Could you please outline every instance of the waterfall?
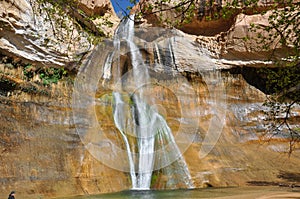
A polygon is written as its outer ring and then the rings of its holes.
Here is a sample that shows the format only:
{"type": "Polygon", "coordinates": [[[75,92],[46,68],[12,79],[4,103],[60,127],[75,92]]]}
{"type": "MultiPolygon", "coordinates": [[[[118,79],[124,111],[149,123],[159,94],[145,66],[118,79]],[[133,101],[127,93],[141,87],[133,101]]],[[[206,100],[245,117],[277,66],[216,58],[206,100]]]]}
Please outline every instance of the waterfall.
{"type": "MultiPolygon", "coordinates": [[[[136,170],[131,153],[127,138],[123,133],[124,127],[119,127],[124,125],[121,118],[123,118],[127,116],[122,107],[123,102],[119,94],[114,93],[115,103],[120,104],[115,106],[114,116],[114,120],[116,125],[121,133],[128,151],[128,157],[130,164],[130,172],[132,183],[132,189],[149,189],[150,185],[154,162],[154,139],[155,117],[143,99],[143,88],[139,88],[139,93],[132,95],[132,99],[134,103],[133,109],[133,113],[136,114],[133,121],[135,129],[134,128],[135,135],[137,139],[138,151],[138,166],[136,170]],[[137,177],[135,173],[138,173],[137,177]]],[[[132,62],[133,72],[133,79],[134,85],[137,89],[140,85],[144,85],[148,83],[149,76],[147,68],[143,63],[142,55],[140,53],[138,48],[135,44],[133,40],[134,34],[134,16],[127,19],[126,23],[118,29],[116,38],[119,39],[120,38],[125,40],[128,44],[130,50],[130,54],[132,62]]]]}
{"type": "Polygon", "coordinates": [[[116,92],[113,93],[113,94],[115,101],[114,115],[114,119],[116,126],[121,134],[123,139],[125,143],[127,153],[129,161],[130,167],[130,174],[132,181],[132,186],[133,188],[137,187],[137,183],[135,172],[135,167],[133,157],[131,156],[131,152],[129,142],[125,134],[125,128],[126,124],[124,118],[124,112],[123,114],[125,104],[122,99],[120,93],[116,92]]]}
{"type": "MultiPolygon", "coordinates": [[[[130,81],[126,83],[125,87],[135,88],[128,93],[122,84],[117,86],[119,86],[118,90],[113,92],[114,105],[113,108],[113,117],[115,125],[120,133],[127,152],[128,160],[130,168],[130,173],[132,185],[132,189],[140,189],[145,190],[150,189],[151,184],[152,174],[156,164],[162,165],[166,165],[171,159],[175,159],[180,179],[185,183],[188,188],[192,188],[193,186],[187,166],[175,141],[174,137],[171,130],[163,116],[159,114],[155,107],[150,106],[147,86],[150,81],[150,77],[148,69],[144,61],[141,53],[134,41],[134,14],[121,23],[116,31],[114,39],[114,52],[110,53],[107,58],[104,67],[103,79],[110,79],[111,75],[112,57],[120,52],[120,45],[121,41],[126,42],[129,50],[132,68],[132,73],[130,81]],[[167,150],[172,152],[172,157],[169,157],[167,150]],[[168,146],[167,148],[160,147],[161,144],[168,146]],[[154,150],[160,148],[159,154],[154,150]],[[134,142],[136,146],[130,146],[134,142]],[[133,142],[129,140],[134,138],[133,142]]],[[[174,56],[172,52],[171,42],[168,46],[170,61],[174,63],[174,56]]],[[[120,70],[120,63],[118,63],[117,78],[121,79],[120,70]]],[[[170,169],[163,168],[170,176],[172,172],[170,169]]],[[[118,62],[120,62],[119,56],[117,56],[118,62]]],[[[160,59],[159,54],[156,58],[160,59]]]]}

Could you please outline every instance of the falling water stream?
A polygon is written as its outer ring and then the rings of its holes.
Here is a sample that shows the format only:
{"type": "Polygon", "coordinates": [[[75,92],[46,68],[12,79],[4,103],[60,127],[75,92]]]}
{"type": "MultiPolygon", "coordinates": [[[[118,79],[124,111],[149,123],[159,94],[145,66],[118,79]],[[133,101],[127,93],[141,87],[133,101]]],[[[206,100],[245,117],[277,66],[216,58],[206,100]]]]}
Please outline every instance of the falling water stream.
{"type": "Polygon", "coordinates": [[[114,104],[114,109],[113,114],[114,122],[122,137],[127,153],[130,166],[130,173],[132,185],[132,189],[140,189],[145,190],[150,189],[152,174],[155,164],[162,164],[170,161],[167,151],[166,153],[163,148],[160,153],[156,155],[156,145],[161,144],[167,144],[169,150],[173,150],[177,160],[177,168],[184,177],[181,178],[189,189],[193,187],[187,166],[182,156],[177,155],[181,154],[179,149],[177,146],[171,130],[162,115],[161,116],[155,108],[147,103],[149,96],[146,95],[147,91],[147,86],[150,78],[148,69],[138,48],[134,42],[134,16],[132,16],[122,22],[116,32],[114,43],[115,48],[115,52],[109,55],[104,66],[104,72],[103,79],[110,79],[111,62],[113,54],[120,49],[120,41],[125,40],[130,52],[133,73],[131,82],[132,82],[134,88],[134,93],[130,93],[124,94],[124,90],[120,87],[118,91],[113,92],[114,104]],[[132,147],[130,146],[129,137],[134,135],[137,151],[132,151],[132,147]],[[128,100],[123,100],[124,96],[130,96],[130,105],[128,109],[128,100]],[[162,153],[165,157],[160,157],[162,153]]]}

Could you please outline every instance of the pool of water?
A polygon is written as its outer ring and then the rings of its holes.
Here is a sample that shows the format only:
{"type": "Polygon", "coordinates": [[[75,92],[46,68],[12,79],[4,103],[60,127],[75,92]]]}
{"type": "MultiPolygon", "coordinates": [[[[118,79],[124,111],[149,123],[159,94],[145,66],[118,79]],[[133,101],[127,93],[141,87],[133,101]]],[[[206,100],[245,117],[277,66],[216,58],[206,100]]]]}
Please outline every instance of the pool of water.
{"type": "Polygon", "coordinates": [[[104,194],[96,195],[91,195],[77,196],[65,198],[66,199],[74,198],[75,199],[184,199],[207,198],[234,199],[257,199],[282,199],[286,198],[293,199],[300,199],[300,189],[293,189],[285,187],[242,187],[232,187],[230,188],[207,188],[203,189],[183,190],[166,190],[162,191],[154,190],[128,190],[115,193],[104,194]]]}

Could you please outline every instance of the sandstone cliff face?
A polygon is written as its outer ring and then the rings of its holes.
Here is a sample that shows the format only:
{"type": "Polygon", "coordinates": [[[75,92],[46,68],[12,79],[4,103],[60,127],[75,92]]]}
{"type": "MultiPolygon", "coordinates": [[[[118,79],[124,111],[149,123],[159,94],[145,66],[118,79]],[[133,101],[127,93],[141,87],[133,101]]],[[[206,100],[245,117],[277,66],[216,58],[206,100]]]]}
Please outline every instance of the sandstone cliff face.
{"type": "MultiPolygon", "coordinates": [[[[31,75],[29,80],[25,73],[32,74],[33,70],[44,70],[64,67],[67,70],[77,70],[78,64],[84,54],[93,48],[92,44],[87,33],[79,29],[70,17],[65,14],[58,15],[49,4],[39,4],[35,1],[19,0],[21,1],[0,1],[0,48],[1,60],[0,69],[1,131],[1,144],[0,148],[1,176],[0,182],[2,197],[10,190],[16,190],[19,197],[52,197],[93,193],[118,191],[128,187],[127,177],[120,172],[109,169],[91,156],[85,149],[80,140],[74,127],[70,102],[72,91],[73,76],[52,85],[43,85],[40,74],[31,75]],[[111,180],[116,178],[119,182],[113,182],[113,187],[111,180]],[[50,16],[48,12],[54,14],[50,16]]],[[[103,31],[107,35],[111,34],[119,20],[113,12],[110,1],[82,1],[79,6],[89,16],[103,16],[94,19],[94,23],[104,27],[103,31]],[[109,27],[106,23],[108,22],[112,23],[109,27]]]]}
{"type": "MultiPolygon", "coordinates": [[[[265,94],[254,86],[258,81],[255,73],[251,73],[254,67],[260,67],[261,60],[233,60],[218,59],[215,52],[203,47],[197,41],[198,37],[185,34],[181,32],[142,28],[135,31],[137,46],[147,61],[151,78],[149,85],[152,89],[149,95],[149,104],[158,108],[159,113],[164,116],[176,136],[188,138],[194,135],[193,140],[183,154],[190,170],[193,181],[196,187],[215,186],[244,186],[257,183],[274,184],[284,184],[299,183],[284,177],[291,173],[298,173],[299,154],[297,149],[287,163],[288,156],[277,160],[276,156],[286,153],[290,147],[288,141],[276,136],[267,143],[262,140],[268,122],[262,104],[266,99],[265,94]],[[216,137],[216,142],[207,155],[204,145],[206,136],[212,136],[210,142],[216,137]],[[190,124],[184,122],[193,120],[190,124]],[[142,40],[148,40],[144,44],[142,40]]],[[[96,68],[100,65],[104,65],[105,60],[96,55],[100,52],[106,52],[110,54],[110,45],[106,47],[99,47],[89,59],[89,63],[82,67],[90,71],[88,76],[97,86],[95,93],[97,103],[89,107],[88,111],[95,119],[108,135],[107,136],[114,144],[119,143],[116,133],[118,131],[113,123],[113,112],[111,108],[113,104],[112,93],[116,88],[114,74],[110,80],[104,80],[102,74],[106,71],[96,68]],[[99,73],[94,74],[93,71],[100,71],[99,73]]],[[[132,70],[128,56],[130,56],[129,49],[121,54],[121,66],[119,70],[123,74],[121,84],[126,84],[127,77],[131,75],[132,70]]],[[[167,182],[170,176],[159,171],[157,177],[151,186],[158,189],[173,188],[184,188],[183,184],[179,184],[174,187],[170,186],[167,182]]],[[[110,73],[115,74],[118,70],[117,60],[115,60],[110,73]]],[[[299,115],[300,110],[298,106],[293,112],[296,120],[299,115]]],[[[89,133],[93,141],[98,138],[94,133],[89,133]]],[[[135,93],[144,85],[139,85],[135,93]]],[[[178,143],[182,144],[182,140],[178,139],[178,143]]]]}
{"type": "Polygon", "coordinates": [[[33,63],[37,65],[43,65],[59,67],[63,66],[70,69],[76,68],[75,63],[81,60],[82,56],[90,50],[93,46],[90,40],[88,33],[82,30],[78,27],[78,23],[82,23],[89,28],[93,29],[95,27],[94,23],[101,27],[105,27],[103,34],[111,34],[113,28],[118,24],[118,19],[114,13],[109,1],[99,1],[91,3],[90,1],[82,1],[79,6],[86,14],[92,16],[102,16],[94,21],[81,21],[82,17],[78,13],[70,17],[66,12],[62,14],[59,10],[55,10],[50,4],[44,3],[37,3],[36,1],[20,0],[17,1],[1,1],[0,5],[1,25],[0,41],[1,53],[18,59],[28,63],[33,63]],[[106,25],[102,25],[109,20],[111,29],[106,25]]]}
{"type": "Polygon", "coordinates": [[[114,14],[112,11],[112,6],[109,0],[97,0],[93,1],[87,0],[80,0],[80,7],[84,12],[85,13],[90,16],[96,15],[96,14],[101,16],[108,12],[112,12],[109,14],[114,14]]]}
{"type": "Polygon", "coordinates": [[[231,3],[231,1],[225,2],[219,1],[211,5],[205,0],[199,2],[206,2],[205,6],[198,2],[197,2],[194,15],[186,22],[181,23],[176,27],[176,21],[181,21],[181,12],[175,9],[171,9],[181,1],[175,1],[159,3],[155,0],[149,1],[142,1],[134,7],[132,12],[143,12],[143,18],[138,22],[145,27],[168,27],[173,25],[178,29],[188,34],[198,36],[197,40],[199,43],[212,51],[217,53],[220,58],[239,60],[264,60],[272,55],[281,57],[287,49],[283,49],[278,40],[274,41],[269,50],[262,50],[262,42],[253,40],[253,38],[257,38],[259,33],[263,37],[268,37],[269,34],[274,34],[274,32],[266,32],[252,27],[259,26],[265,27],[270,25],[268,19],[272,12],[270,9],[271,1],[259,1],[255,11],[244,6],[243,13],[241,10],[242,5],[232,8],[228,7],[228,13],[222,11],[220,5],[225,6],[226,3],[231,3]],[[159,12],[160,8],[164,12],[159,12]],[[201,6],[203,7],[201,12],[201,6]]]}
{"type": "Polygon", "coordinates": [[[119,191],[129,186],[127,178],[123,173],[111,169],[100,162],[92,156],[84,147],[75,129],[69,100],[70,102],[72,91],[72,85],[62,81],[61,83],[52,88],[52,93],[48,95],[31,94],[21,93],[8,97],[1,96],[0,102],[1,115],[0,119],[2,124],[0,128],[1,136],[0,157],[1,165],[0,174],[1,193],[3,197],[11,190],[16,190],[20,198],[44,197],[48,198],[52,197],[78,195],[79,194],[93,194],[119,191]]]}
{"type": "MultiPolygon", "coordinates": [[[[160,114],[166,117],[173,131],[177,133],[181,125],[179,117],[183,117],[182,111],[197,122],[197,130],[193,141],[184,154],[185,159],[190,170],[195,187],[216,186],[242,186],[257,182],[281,184],[300,183],[285,176],[291,173],[298,173],[300,161],[298,150],[289,159],[285,154],[288,150],[288,144],[283,138],[275,139],[261,145],[260,137],[264,131],[266,123],[262,105],[266,95],[255,87],[258,78],[251,72],[252,68],[269,65],[264,59],[268,52],[262,52],[250,43],[244,40],[244,36],[249,36],[249,22],[266,23],[259,15],[246,16],[240,14],[237,21],[232,21],[233,26],[215,30],[214,36],[194,36],[181,32],[157,29],[139,29],[136,33],[138,45],[147,61],[152,72],[153,92],[149,94],[157,96],[160,114]],[[214,128],[221,133],[217,143],[207,156],[202,157],[201,153],[203,142],[210,128],[214,128]],[[174,94],[183,85],[190,89],[174,94]],[[186,109],[182,110],[178,98],[186,109]],[[171,72],[166,77],[163,72],[171,72]],[[218,124],[223,124],[222,129],[218,124]]],[[[68,196],[82,194],[94,194],[118,191],[131,188],[128,173],[116,170],[105,164],[91,154],[82,141],[77,131],[86,122],[72,111],[73,85],[76,74],[63,78],[57,84],[43,85],[37,73],[28,81],[22,66],[13,66],[7,62],[0,64],[0,177],[1,193],[17,190],[18,196],[23,198],[68,196]]],[[[2,57],[10,57],[48,66],[62,66],[77,70],[79,66],[73,65],[84,53],[93,48],[87,39],[86,35],[74,29],[73,36],[80,36],[80,40],[74,40],[63,30],[61,36],[68,39],[61,42],[54,35],[50,22],[45,21],[45,13],[38,14],[38,7],[30,1],[20,1],[14,4],[10,1],[1,1],[1,19],[0,46],[2,57]],[[71,50],[67,49],[71,45],[71,50]]],[[[113,88],[103,86],[103,81],[99,81],[97,85],[89,85],[97,88],[96,96],[92,96],[97,103],[87,109],[97,117],[99,124],[103,124],[111,142],[116,142],[119,135],[113,122],[111,92],[113,88]]],[[[82,1],[80,7],[89,15],[102,12],[111,6],[108,1],[82,1]]],[[[92,63],[94,67],[104,67],[105,55],[113,49],[99,46],[98,56],[89,56],[85,63],[92,63]]],[[[165,189],[169,177],[162,174],[152,184],[152,188],[165,189]]],[[[120,55],[123,74],[130,70],[129,52],[120,55]]],[[[97,74],[92,70],[89,78],[99,78],[101,74],[97,74]]],[[[187,124],[184,134],[189,136],[189,131],[195,131],[187,124]]],[[[298,108],[294,112],[295,118],[299,117],[300,112],[298,108]]],[[[111,156],[108,151],[105,156],[111,156]]]]}
{"type": "Polygon", "coordinates": [[[179,29],[186,33],[196,35],[213,36],[221,32],[225,32],[229,30],[233,25],[235,21],[235,18],[240,12],[238,7],[234,8],[228,8],[228,13],[222,13],[222,6],[227,6],[226,4],[232,3],[232,1],[217,1],[213,2],[204,0],[195,2],[189,1],[191,2],[173,1],[161,2],[154,0],[146,1],[142,0],[134,7],[132,12],[138,12],[142,11],[143,15],[143,20],[147,20],[147,24],[152,24],[153,26],[157,26],[166,27],[170,24],[177,26],[177,29],[179,29]],[[185,9],[176,9],[179,5],[183,5],[185,9]],[[188,8],[192,8],[194,9],[193,13],[189,13],[188,8]],[[176,23],[179,22],[180,26],[176,23]],[[160,12],[161,9],[164,12],[160,12]]]}
{"type": "MultiPolygon", "coordinates": [[[[42,11],[34,1],[1,1],[1,52],[14,57],[25,60],[27,62],[56,66],[63,66],[79,59],[75,56],[87,51],[90,47],[86,37],[72,27],[72,33],[74,30],[74,36],[68,36],[66,30],[59,30],[52,26],[52,21],[48,19],[46,13],[42,11]],[[64,41],[69,41],[74,50],[69,51],[68,46],[68,42],[64,41]],[[74,41],[76,37],[78,40],[74,41]]],[[[67,21],[66,23],[71,23],[71,21],[67,21]]]]}

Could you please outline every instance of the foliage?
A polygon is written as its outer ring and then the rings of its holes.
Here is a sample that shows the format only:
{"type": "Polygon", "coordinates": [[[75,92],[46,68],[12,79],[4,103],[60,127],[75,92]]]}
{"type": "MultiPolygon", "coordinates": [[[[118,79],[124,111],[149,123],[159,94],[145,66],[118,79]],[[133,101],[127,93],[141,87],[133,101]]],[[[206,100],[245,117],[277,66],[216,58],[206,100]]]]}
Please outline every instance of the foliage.
{"type": "Polygon", "coordinates": [[[277,135],[278,133],[282,133],[286,136],[289,135],[290,145],[289,154],[293,151],[296,145],[300,140],[299,122],[294,121],[293,109],[300,104],[300,62],[299,58],[300,42],[300,3],[295,3],[291,0],[285,1],[277,0],[272,7],[272,10],[268,17],[269,26],[256,26],[253,28],[259,32],[267,32],[267,35],[263,35],[258,33],[257,38],[259,43],[261,43],[264,50],[274,49],[278,47],[285,49],[285,54],[280,57],[275,56],[275,49],[271,57],[275,64],[275,69],[264,69],[263,73],[267,74],[267,88],[271,93],[264,105],[268,108],[266,112],[267,116],[267,121],[269,122],[267,134],[277,135]]]}
{"type": "MultiPolygon", "coordinates": [[[[34,11],[40,13],[45,12],[46,21],[50,22],[53,36],[55,37],[58,42],[69,42],[69,49],[71,44],[75,41],[79,41],[83,35],[87,33],[89,42],[96,45],[100,41],[102,41],[102,38],[106,36],[100,27],[94,23],[94,19],[104,17],[99,15],[94,14],[90,16],[80,9],[80,2],[77,0],[37,0],[38,6],[38,10],[34,11]],[[75,29],[80,33],[79,35],[75,33],[75,29]]],[[[102,25],[111,26],[111,23],[106,17],[102,25]]],[[[45,38],[46,45],[49,41],[49,39],[45,38]]]]}
{"type": "Polygon", "coordinates": [[[39,76],[43,82],[44,85],[47,85],[52,83],[56,83],[61,79],[68,74],[66,70],[63,68],[46,68],[48,69],[43,69],[39,71],[39,76]]]}
{"type": "Polygon", "coordinates": [[[271,45],[274,48],[281,46],[283,47],[290,48],[286,53],[285,57],[291,60],[299,59],[295,55],[299,55],[300,45],[300,4],[296,3],[292,0],[283,1],[281,0],[276,0],[274,4],[272,5],[272,9],[271,13],[262,12],[262,16],[268,14],[268,19],[269,25],[265,26],[259,25],[254,26],[254,29],[263,31],[269,34],[267,35],[258,35],[258,42],[263,44],[263,48],[266,50],[270,49],[271,45]]]}
{"type": "Polygon", "coordinates": [[[159,16],[159,21],[160,23],[175,27],[179,27],[183,25],[191,22],[195,19],[207,21],[223,19],[227,19],[236,16],[240,12],[244,11],[243,7],[247,6],[247,10],[255,6],[258,0],[240,1],[229,1],[223,4],[222,0],[218,0],[214,1],[210,0],[177,0],[179,1],[171,0],[155,0],[154,3],[149,4],[147,1],[141,1],[139,4],[139,8],[140,12],[137,13],[138,16],[146,18],[151,15],[155,15],[159,16]]]}
{"type": "Polygon", "coordinates": [[[279,66],[276,70],[264,69],[264,73],[267,74],[267,84],[268,90],[272,93],[267,99],[264,105],[267,109],[265,113],[266,113],[266,119],[268,122],[266,135],[271,135],[275,136],[279,134],[283,134],[290,142],[290,147],[288,152],[291,153],[295,149],[296,145],[300,140],[299,121],[295,121],[295,117],[297,117],[293,111],[294,108],[299,107],[300,101],[300,64],[298,59],[296,65],[295,61],[291,63],[277,62],[279,66]]]}
{"type": "Polygon", "coordinates": [[[146,17],[155,14],[160,17],[158,19],[160,23],[164,23],[169,25],[170,26],[179,26],[183,24],[191,22],[191,21],[195,16],[196,12],[196,7],[197,1],[195,0],[184,0],[180,1],[162,0],[156,0],[153,4],[149,4],[145,1],[143,1],[140,5],[140,12],[137,13],[138,18],[146,17]],[[170,12],[174,13],[171,18],[165,15],[166,12],[170,12]]]}
{"type": "Polygon", "coordinates": [[[155,171],[153,171],[151,178],[151,182],[150,187],[154,187],[156,183],[159,183],[159,176],[161,175],[161,171],[159,170],[155,171]]]}
{"type": "Polygon", "coordinates": [[[30,64],[28,64],[24,67],[23,72],[24,76],[29,80],[33,78],[36,75],[38,75],[44,85],[49,85],[55,83],[56,83],[61,79],[68,76],[68,72],[66,69],[62,68],[47,67],[43,68],[37,68],[34,66],[30,64]]]}

